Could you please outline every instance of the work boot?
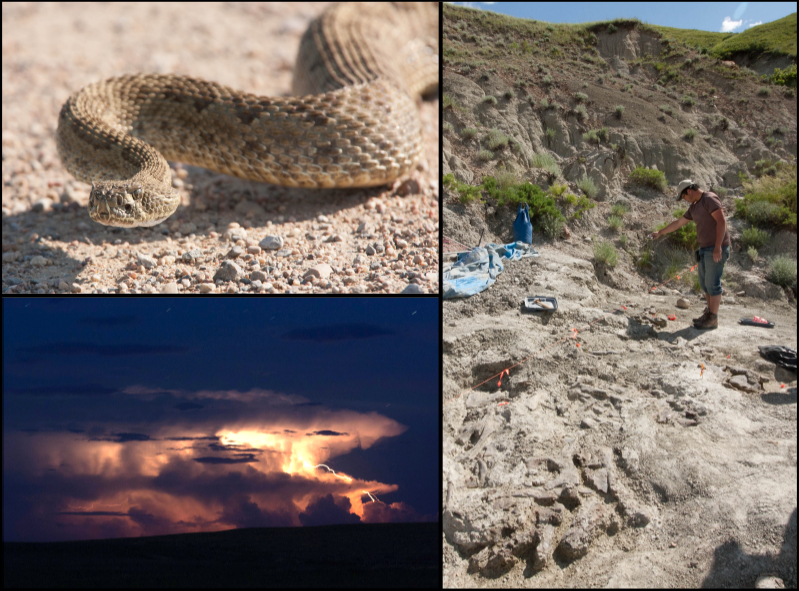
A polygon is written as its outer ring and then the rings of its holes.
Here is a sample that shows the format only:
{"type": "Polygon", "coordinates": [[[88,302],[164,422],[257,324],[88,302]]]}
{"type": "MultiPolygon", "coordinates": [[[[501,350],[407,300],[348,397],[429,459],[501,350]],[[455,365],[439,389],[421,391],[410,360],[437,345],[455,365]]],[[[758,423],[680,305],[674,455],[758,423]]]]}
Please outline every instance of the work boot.
{"type": "Polygon", "coordinates": [[[702,315],[697,318],[693,319],[693,323],[697,323],[698,322],[703,321],[710,312],[708,306],[706,306],[703,311],[702,315]]]}
{"type": "Polygon", "coordinates": [[[695,328],[702,329],[714,329],[718,327],[718,315],[708,312],[705,318],[694,323],[695,328]]]}

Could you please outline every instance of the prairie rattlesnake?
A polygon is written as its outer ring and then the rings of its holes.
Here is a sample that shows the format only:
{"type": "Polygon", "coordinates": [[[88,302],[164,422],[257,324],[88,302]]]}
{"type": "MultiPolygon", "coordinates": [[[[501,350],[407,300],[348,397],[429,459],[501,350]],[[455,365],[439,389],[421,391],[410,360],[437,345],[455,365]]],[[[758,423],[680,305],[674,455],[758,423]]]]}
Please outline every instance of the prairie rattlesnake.
{"type": "Polygon", "coordinates": [[[332,7],[312,23],[303,37],[295,69],[293,98],[260,97],[214,83],[178,75],[137,75],[117,77],[87,86],[69,98],[61,110],[56,138],[59,154],[66,169],[81,181],[93,184],[89,204],[90,218],[102,224],[128,227],[156,225],[172,215],[180,201],[172,186],[167,159],[200,166],[242,178],[295,187],[365,187],[381,185],[409,172],[421,154],[422,146],[417,97],[438,85],[438,3],[344,3],[332,7]]]}

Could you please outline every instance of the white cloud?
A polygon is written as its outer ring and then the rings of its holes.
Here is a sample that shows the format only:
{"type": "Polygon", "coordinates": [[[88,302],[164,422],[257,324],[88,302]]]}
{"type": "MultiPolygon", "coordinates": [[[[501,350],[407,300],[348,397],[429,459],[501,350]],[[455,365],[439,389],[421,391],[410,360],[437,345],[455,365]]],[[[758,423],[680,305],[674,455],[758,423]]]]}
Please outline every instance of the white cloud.
{"type": "Polygon", "coordinates": [[[735,21],[731,20],[730,17],[725,17],[725,18],[721,27],[721,32],[729,32],[734,30],[738,28],[743,24],[743,20],[735,21]]]}
{"type": "Polygon", "coordinates": [[[762,21],[757,21],[759,22],[753,23],[748,25],[749,28],[762,24],[762,21]]]}

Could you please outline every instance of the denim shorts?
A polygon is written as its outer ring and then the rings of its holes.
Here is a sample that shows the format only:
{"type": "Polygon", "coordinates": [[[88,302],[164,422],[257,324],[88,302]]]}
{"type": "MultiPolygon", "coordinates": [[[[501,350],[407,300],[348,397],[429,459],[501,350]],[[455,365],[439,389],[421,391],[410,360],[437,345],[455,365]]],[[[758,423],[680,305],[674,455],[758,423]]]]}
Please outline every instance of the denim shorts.
{"type": "Polygon", "coordinates": [[[722,259],[717,264],[713,259],[713,253],[715,246],[699,248],[699,258],[698,271],[699,281],[703,292],[712,296],[722,295],[723,291],[721,284],[721,277],[723,273],[724,266],[729,257],[730,251],[730,246],[721,246],[722,259]]]}

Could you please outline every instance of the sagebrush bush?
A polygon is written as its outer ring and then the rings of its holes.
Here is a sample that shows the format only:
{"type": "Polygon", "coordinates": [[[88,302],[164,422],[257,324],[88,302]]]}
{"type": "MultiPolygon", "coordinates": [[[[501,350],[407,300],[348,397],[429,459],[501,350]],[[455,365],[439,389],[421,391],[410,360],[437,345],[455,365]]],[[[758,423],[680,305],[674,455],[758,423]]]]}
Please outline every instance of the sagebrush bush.
{"type": "Polygon", "coordinates": [[[595,243],[593,247],[594,259],[599,263],[603,264],[608,267],[615,267],[618,261],[618,255],[614,245],[609,242],[603,241],[604,242],[595,243]]]}
{"type": "Polygon", "coordinates": [[[631,172],[629,180],[637,184],[652,187],[664,192],[667,187],[667,183],[664,172],[657,170],[651,170],[643,167],[639,167],[631,172]]]}
{"type": "Polygon", "coordinates": [[[486,139],[486,142],[490,150],[496,150],[502,148],[507,147],[510,138],[503,133],[497,129],[491,129],[486,139]]]}
{"type": "Polygon", "coordinates": [[[550,153],[542,153],[540,154],[534,154],[531,160],[531,163],[534,168],[541,168],[546,170],[556,176],[560,176],[561,171],[554,158],[550,153]]]}
{"type": "Polygon", "coordinates": [[[598,189],[595,184],[593,180],[586,175],[584,175],[583,178],[576,183],[579,188],[591,199],[595,197],[598,192],[598,189]]]}
{"type": "Polygon", "coordinates": [[[552,216],[554,215],[547,213],[538,217],[537,223],[542,233],[550,239],[554,239],[558,237],[562,234],[565,224],[565,220],[561,217],[552,216]]]}
{"type": "Polygon", "coordinates": [[[743,230],[742,235],[742,243],[745,248],[753,247],[758,248],[768,243],[770,235],[768,231],[753,227],[743,230]]]}
{"type": "Polygon", "coordinates": [[[615,203],[611,209],[611,213],[615,216],[622,217],[629,212],[629,207],[623,203],[615,203]]]}
{"type": "Polygon", "coordinates": [[[791,287],[796,284],[797,276],[797,261],[785,255],[777,255],[771,259],[771,262],[767,276],[767,280],[783,287],[791,287]]]}

